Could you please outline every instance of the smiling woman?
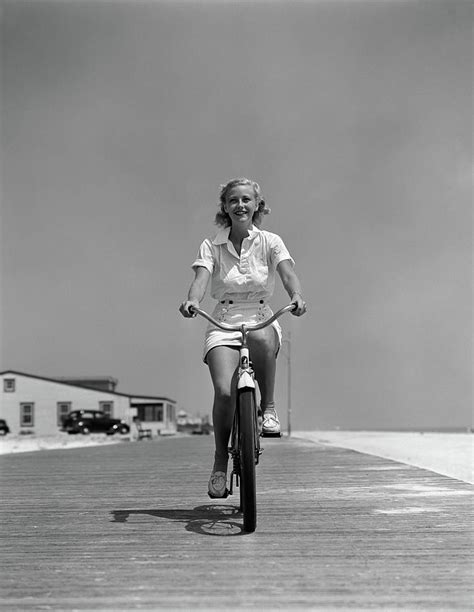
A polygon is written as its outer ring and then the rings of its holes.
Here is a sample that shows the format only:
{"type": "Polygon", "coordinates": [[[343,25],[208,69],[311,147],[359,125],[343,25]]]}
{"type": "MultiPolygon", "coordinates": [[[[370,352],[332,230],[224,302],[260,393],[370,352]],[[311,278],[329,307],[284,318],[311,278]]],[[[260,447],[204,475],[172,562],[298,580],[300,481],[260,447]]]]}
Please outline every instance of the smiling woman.
{"type": "Polygon", "coordinates": [[[236,185],[229,190],[224,205],[224,210],[231,219],[231,223],[234,227],[231,233],[231,239],[235,249],[240,256],[241,242],[238,235],[239,234],[238,225],[245,225],[245,229],[248,229],[248,224],[253,221],[254,216],[257,209],[257,201],[252,187],[245,185],[236,185]]]}
{"type": "MultiPolygon", "coordinates": [[[[300,282],[294,271],[294,262],[281,238],[277,235],[260,229],[262,216],[269,213],[257,182],[238,177],[220,188],[220,208],[215,222],[223,228],[212,240],[207,239],[201,244],[197,258],[193,264],[195,276],[188,293],[188,299],[181,304],[180,310],[184,317],[194,317],[193,308],[198,308],[211,279],[211,296],[218,301],[212,316],[216,319],[234,325],[257,323],[267,319],[273,314],[268,302],[273,294],[277,272],[295,307],[292,313],[299,317],[307,310],[301,294],[300,282]]],[[[233,417],[233,401],[232,382],[238,363],[241,332],[223,331],[210,324],[206,331],[204,347],[204,361],[208,364],[214,388],[213,418],[216,448],[213,468],[209,482],[209,494],[212,498],[225,496],[228,458],[228,445],[233,417]]],[[[267,328],[252,332],[248,340],[250,354],[261,394],[262,434],[280,436],[280,423],[275,409],[274,394],[276,370],[276,360],[282,340],[281,326],[275,321],[267,328]]]]}
{"type": "Polygon", "coordinates": [[[256,226],[260,227],[264,215],[270,214],[271,209],[267,207],[261,194],[261,190],[259,184],[244,178],[239,178],[232,180],[221,186],[220,199],[220,209],[216,216],[215,222],[219,226],[226,227],[232,225],[231,216],[226,208],[231,199],[230,193],[237,189],[237,193],[232,193],[232,198],[235,202],[241,190],[246,194],[244,196],[247,204],[250,203],[254,205],[254,209],[252,215],[252,221],[256,226]]]}

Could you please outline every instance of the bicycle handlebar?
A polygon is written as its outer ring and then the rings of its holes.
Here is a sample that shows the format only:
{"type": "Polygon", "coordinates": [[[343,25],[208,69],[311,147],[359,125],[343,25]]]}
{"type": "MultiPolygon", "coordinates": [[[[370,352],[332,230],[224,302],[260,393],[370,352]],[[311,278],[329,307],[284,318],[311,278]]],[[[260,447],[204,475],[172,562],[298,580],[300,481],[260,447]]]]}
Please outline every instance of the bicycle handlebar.
{"type": "Polygon", "coordinates": [[[279,310],[268,319],[260,323],[250,325],[244,324],[232,325],[218,321],[206,312],[196,307],[189,307],[190,312],[198,314],[206,319],[215,326],[225,331],[242,331],[242,328],[245,327],[246,332],[262,329],[268,326],[285,313],[295,310],[296,306],[293,302],[279,310]]]}

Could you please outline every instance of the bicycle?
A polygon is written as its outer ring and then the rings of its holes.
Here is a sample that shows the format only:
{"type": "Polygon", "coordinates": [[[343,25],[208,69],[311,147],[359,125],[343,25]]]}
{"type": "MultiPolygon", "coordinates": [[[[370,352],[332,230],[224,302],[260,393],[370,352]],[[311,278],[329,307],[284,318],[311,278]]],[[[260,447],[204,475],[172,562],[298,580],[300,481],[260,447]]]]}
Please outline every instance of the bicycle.
{"type": "Polygon", "coordinates": [[[215,326],[225,331],[240,331],[242,336],[239,352],[239,363],[237,372],[236,391],[236,403],[230,441],[229,453],[232,459],[232,469],[230,481],[230,487],[225,496],[233,494],[233,482],[235,477],[236,486],[240,489],[240,509],[243,514],[243,527],[245,532],[254,532],[256,528],[257,517],[256,496],[256,470],[261,452],[256,399],[256,386],[255,377],[250,358],[247,337],[250,332],[262,329],[270,325],[285,313],[295,309],[295,304],[289,304],[278,311],[265,321],[249,325],[245,324],[232,325],[218,321],[206,312],[196,307],[192,307],[190,311],[203,317],[215,326]]]}

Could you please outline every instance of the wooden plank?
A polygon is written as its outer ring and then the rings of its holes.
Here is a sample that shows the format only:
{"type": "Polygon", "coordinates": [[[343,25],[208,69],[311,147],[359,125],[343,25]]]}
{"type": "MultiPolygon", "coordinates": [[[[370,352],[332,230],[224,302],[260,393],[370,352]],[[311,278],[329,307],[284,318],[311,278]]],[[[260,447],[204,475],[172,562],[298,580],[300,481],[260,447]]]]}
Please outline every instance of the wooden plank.
{"type": "Polygon", "coordinates": [[[8,611],[42,609],[56,610],[207,609],[335,609],[472,610],[473,547],[472,503],[474,487],[454,479],[357,452],[293,440],[266,440],[258,472],[258,525],[255,534],[242,534],[237,496],[213,502],[206,495],[212,452],[212,437],[161,438],[146,444],[130,443],[103,447],[10,455],[0,458],[1,514],[1,562],[2,608],[8,611]]]}

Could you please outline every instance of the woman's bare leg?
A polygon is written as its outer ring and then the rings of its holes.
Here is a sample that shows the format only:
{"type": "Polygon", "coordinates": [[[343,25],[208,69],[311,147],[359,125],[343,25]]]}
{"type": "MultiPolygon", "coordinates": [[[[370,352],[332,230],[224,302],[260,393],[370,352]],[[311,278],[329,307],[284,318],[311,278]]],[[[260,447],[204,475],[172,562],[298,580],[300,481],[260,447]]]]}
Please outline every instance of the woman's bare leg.
{"type": "Polygon", "coordinates": [[[234,413],[235,403],[235,377],[239,359],[239,351],[235,348],[224,346],[219,346],[210,350],[207,356],[207,360],[214,389],[213,420],[215,444],[215,457],[213,471],[222,471],[227,473],[228,453],[228,448],[234,413]]]}
{"type": "Polygon", "coordinates": [[[276,334],[273,328],[269,327],[262,330],[250,333],[248,337],[248,342],[250,351],[250,355],[261,395],[261,405],[263,412],[267,409],[274,410],[274,394],[276,370],[276,355],[278,344],[276,334]]]}

